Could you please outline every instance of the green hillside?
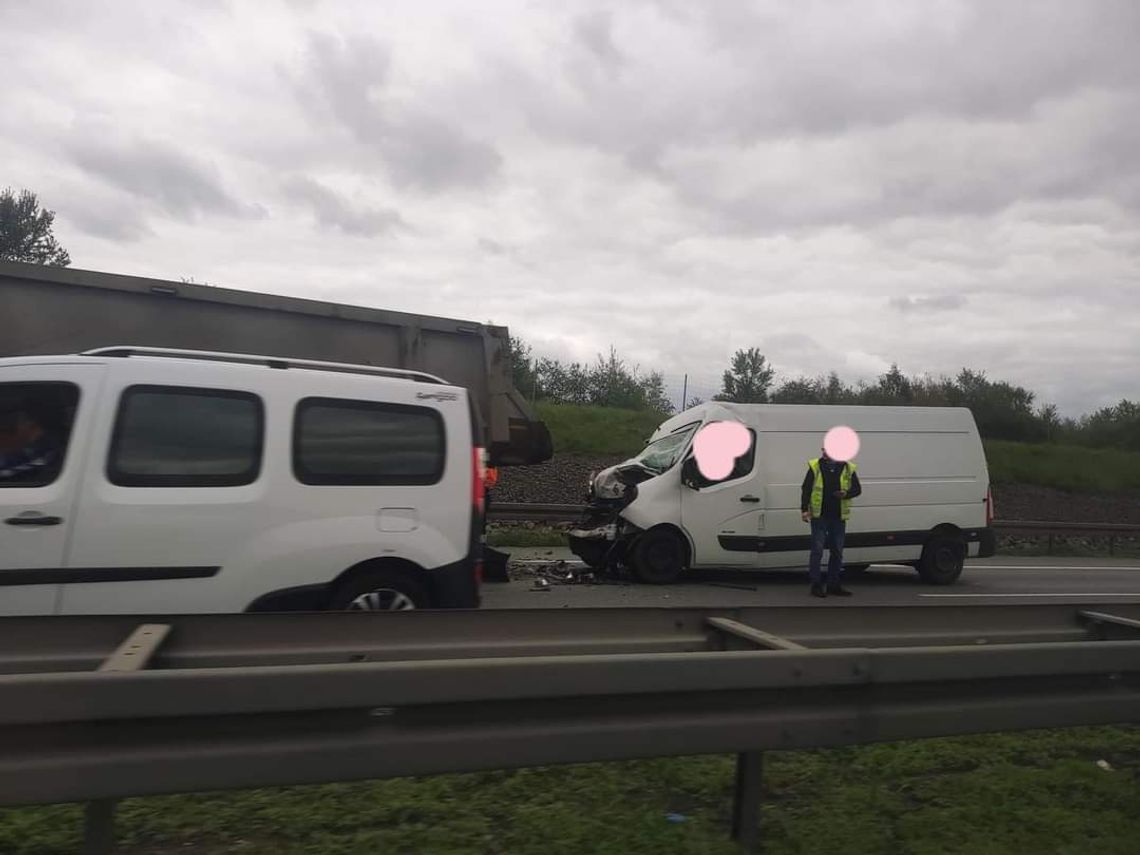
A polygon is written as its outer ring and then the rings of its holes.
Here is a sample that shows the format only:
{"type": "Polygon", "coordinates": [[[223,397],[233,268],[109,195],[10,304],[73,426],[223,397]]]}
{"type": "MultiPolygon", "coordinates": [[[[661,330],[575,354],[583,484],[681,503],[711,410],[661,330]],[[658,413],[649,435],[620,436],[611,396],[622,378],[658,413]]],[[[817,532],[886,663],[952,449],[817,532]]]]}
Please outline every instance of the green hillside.
{"type": "MultiPolygon", "coordinates": [[[[1031,444],[992,440],[984,442],[991,478],[996,483],[1020,483],[1074,490],[1107,491],[1140,490],[1140,453],[1111,449],[1099,449],[1049,444],[1031,444]]],[[[657,413],[601,407],[538,403],[538,412],[551,429],[556,453],[583,453],[631,456],[643,446],[645,440],[665,417],[657,413]]]]}

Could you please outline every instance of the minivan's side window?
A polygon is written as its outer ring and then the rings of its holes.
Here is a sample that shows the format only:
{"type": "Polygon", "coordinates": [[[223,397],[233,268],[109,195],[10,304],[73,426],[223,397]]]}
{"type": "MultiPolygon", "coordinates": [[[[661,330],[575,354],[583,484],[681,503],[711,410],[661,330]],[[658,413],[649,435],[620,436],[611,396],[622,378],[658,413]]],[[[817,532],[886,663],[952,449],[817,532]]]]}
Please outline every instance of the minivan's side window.
{"type": "Polygon", "coordinates": [[[293,463],[295,477],[302,483],[313,485],[429,485],[442,479],[445,461],[445,433],[443,419],[438,411],[426,407],[364,401],[313,397],[302,400],[297,406],[293,437],[293,463]]]}
{"type": "Polygon", "coordinates": [[[216,389],[145,385],[128,387],[121,397],[107,465],[107,477],[113,484],[130,487],[198,487],[237,486],[253,483],[260,473],[264,430],[264,409],[260,398],[250,393],[216,389]]]}
{"type": "Polygon", "coordinates": [[[65,382],[0,382],[0,487],[43,487],[55,482],[62,470],[80,394],[78,386],[65,382]]]}

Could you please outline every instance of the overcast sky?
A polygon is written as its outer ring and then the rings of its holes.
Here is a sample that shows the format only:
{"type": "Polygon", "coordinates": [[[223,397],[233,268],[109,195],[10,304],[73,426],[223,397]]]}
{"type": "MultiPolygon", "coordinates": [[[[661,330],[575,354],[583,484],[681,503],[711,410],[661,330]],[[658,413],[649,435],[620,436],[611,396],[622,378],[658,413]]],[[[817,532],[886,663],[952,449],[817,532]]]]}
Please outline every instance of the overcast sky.
{"type": "Polygon", "coordinates": [[[705,394],[736,348],[758,346],[784,378],[836,369],[846,380],[870,379],[896,360],[906,373],[954,373],[965,365],[1027,386],[1071,416],[1140,393],[1140,2],[1100,0],[749,3],[676,0],[589,2],[222,0],[113,2],[0,0],[0,185],[31,188],[57,215],[55,231],[77,267],[168,278],[506,324],[546,356],[589,359],[612,343],[630,360],[705,394]]]}

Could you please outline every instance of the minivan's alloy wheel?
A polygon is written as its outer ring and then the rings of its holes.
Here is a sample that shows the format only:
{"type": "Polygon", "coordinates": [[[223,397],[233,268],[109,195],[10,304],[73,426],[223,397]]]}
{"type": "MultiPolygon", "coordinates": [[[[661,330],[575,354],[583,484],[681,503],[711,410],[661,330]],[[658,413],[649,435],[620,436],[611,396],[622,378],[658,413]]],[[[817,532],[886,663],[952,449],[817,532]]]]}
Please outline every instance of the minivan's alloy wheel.
{"type": "Polygon", "coordinates": [[[349,603],[347,610],[376,611],[414,610],[416,606],[412,599],[400,591],[386,588],[367,592],[358,596],[349,603]]]}
{"type": "Polygon", "coordinates": [[[388,567],[373,567],[354,574],[337,586],[330,596],[327,608],[334,611],[392,612],[431,608],[433,603],[423,577],[427,574],[423,571],[404,570],[388,567]]]}

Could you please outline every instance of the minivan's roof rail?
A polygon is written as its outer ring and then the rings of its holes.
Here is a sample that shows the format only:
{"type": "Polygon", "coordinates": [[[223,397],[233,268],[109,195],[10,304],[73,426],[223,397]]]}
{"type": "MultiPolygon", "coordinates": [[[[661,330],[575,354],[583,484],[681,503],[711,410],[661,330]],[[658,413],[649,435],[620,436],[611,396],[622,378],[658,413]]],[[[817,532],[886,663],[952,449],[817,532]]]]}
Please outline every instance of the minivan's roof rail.
{"type": "Polygon", "coordinates": [[[371,375],[445,385],[447,381],[434,375],[418,371],[365,365],[290,358],[283,358],[260,355],[140,346],[112,346],[83,351],[80,356],[126,357],[137,356],[160,357],[236,363],[265,366],[278,369],[299,368],[371,375]]]}

